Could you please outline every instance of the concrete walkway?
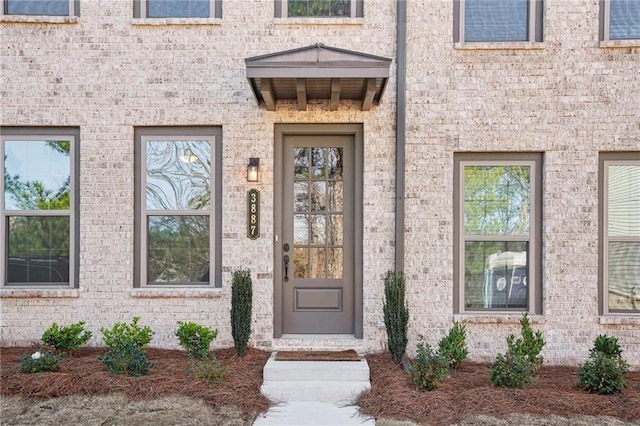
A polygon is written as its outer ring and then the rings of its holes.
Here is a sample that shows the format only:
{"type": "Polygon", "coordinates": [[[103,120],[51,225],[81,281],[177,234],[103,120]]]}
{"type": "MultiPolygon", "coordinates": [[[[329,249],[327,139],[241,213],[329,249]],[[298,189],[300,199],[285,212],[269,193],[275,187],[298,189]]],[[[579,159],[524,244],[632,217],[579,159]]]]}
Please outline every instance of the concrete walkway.
{"type": "Polygon", "coordinates": [[[342,425],[346,426],[353,425],[375,426],[375,419],[361,416],[358,412],[358,406],[340,406],[331,403],[317,402],[288,402],[270,408],[267,412],[260,415],[253,424],[255,426],[270,426],[274,425],[283,426],[287,425],[294,426],[306,426],[315,425],[319,426],[342,425]]]}

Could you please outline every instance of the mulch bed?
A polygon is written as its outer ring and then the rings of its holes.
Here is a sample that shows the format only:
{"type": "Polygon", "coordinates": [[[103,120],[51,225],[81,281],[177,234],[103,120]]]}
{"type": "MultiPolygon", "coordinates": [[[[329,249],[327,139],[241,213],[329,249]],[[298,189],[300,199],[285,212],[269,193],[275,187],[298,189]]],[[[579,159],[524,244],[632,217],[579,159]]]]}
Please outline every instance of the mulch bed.
{"type": "Polygon", "coordinates": [[[389,352],[367,356],[371,372],[372,391],[359,399],[358,404],[364,413],[376,417],[410,420],[422,424],[450,424],[457,423],[468,417],[482,414],[498,417],[505,417],[514,413],[523,413],[539,416],[556,415],[565,417],[588,416],[611,416],[627,421],[640,421],[640,372],[629,372],[626,377],[626,387],[621,395],[605,396],[586,392],[576,387],[577,379],[574,367],[542,366],[536,374],[534,384],[524,389],[511,389],[495,387],[489,383],[489,365],[464,362],[459,370],[454,371],[435,391],[419,391],[412,385],[410,376],[399,367],[393,365],[389,352]]]}
{"type": "Polygon", "coordinates": [[[61,363],[59,372],[47,372],[32,374],[18,373],[20,363],[17,359],[20,355],[33,353],[37,348],[0,348],[0,393],[7,395],[45,398],[66,396],[74,394],[104,394],[115,393],[124,394],[133,399],[140,399],[179,395],[202,399],[213,408],[231,405],[238,407],[249,419],[268,408],[271,403],[259,392],[262,381],[262,369],[271,353],[250,348],[242,359],[237,356],[234,348],[216,350],[215,354],[219,362],[228,369],[222,383],[209,385],[197,379],[188,370],[191,364],[184,351],[150,348],[147,352],[149,360],[155,365],[146,376],[134,377],[110,374],[98,358],[106,352],[106,348],[80,348],[73,356],[65,357],[61,363]]]}
{"type": "MultiPolygon", "coordinates": [[[[394,365],[388,352],[366,356],[371,372],[372,391],[359,398],[358,404],[363,412],[374,417],[413,421],[420,424],[448,424],[457,423],[468,417],[482,414],[503,417],[516,413],[525,413],[538,416],[555,415],[566,417],[583,416],[612,416],[628,421],[640,421],[640,372],[628,373],[626,379],[627,386],[621,395],[605,396],[585,392],[576,387],[575,368],[544,366],[537,373],[534,385],[523,389],[509,389],[493,387],[489,382],[489,365],[466,362],[434,391],[419,391],[412,385],[410,376],[399,367],[394,365]]],[[[260,394],[263,367],[271,353],[251,348],[243,359],[237,357],[234,348],[215,350],[216,358],[229,369],[221,385],[209,385],[198,380],[189,371],[190,363],[183,350],[148,349],[148,357],[155,364],[147,376],[131,377],[110,374],[97,358],[106,352],[106,348],[83,348],[61,362],[59,373],[18,374],[20,355],[33,353],[35,348],[16,348],[0,348],[0,393],[6,395],[47,398],[79,394],[87,395],[117,393],[124,394],[133,399],[140,399],[179,395],[202,399],[213,408],[231,405],[239,408],[249,420],[269,407],[269,401],[260,394]]]]}

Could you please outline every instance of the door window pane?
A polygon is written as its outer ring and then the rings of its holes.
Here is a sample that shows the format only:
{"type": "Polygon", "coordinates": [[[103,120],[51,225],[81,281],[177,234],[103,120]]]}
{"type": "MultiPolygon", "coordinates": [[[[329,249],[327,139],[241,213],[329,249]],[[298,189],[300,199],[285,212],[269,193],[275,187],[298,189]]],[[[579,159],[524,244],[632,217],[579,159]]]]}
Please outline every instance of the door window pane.
{"type": "Polygon", "coordinates": [[[70,141],[43,140],[15,141],[8,140],[4,142],[5,154],[5,210],[68,210],[70,206],[70,141]]]}
{"type": "Polygon", "coordinates": [[[340,213],[335,215],[326,215],[327,225],[327,244],[333,246],[341,246],[343,243],[344,225],[343,221],[343,217],[340,213]]]}
{"type": "Polygon", "coordinates": [[[351,0],[287,0],[288,17],[349,17],[351,14],[351,0]]]}
{"type": "Polygon", "coordinates": [[[294,248],[294,278],[310,278],[309,255],[309,248],[294,248]]]}
{"type": "Polygon", "coordinates": [[[322,248],[311,248],[310,251],[310,278],[322,279],[326,277],[326,249],[322,248]]]}
{"type": "Polygon", "coordinates": [[[343,252],[342,248],[331,248],[327,250],[327,278],[335,279],[339,279],[343,278],[343,252]]]}
{"type": "Polygon", "coordinates": [[[210,239],[209,216],[148,216],[148,282],[153,283],[176,283],[209,282],[209,262],[210,254],[209,243],[210,239]]]}
{"type": "Polygon", "coordinates": [[[210,17],[210,0],[141,0],[144,1],[148,1],[148,17],[153,18],[182,17],[188,18],[191,17],[200,17],[205,18],[210,17]]]}
{"type": "Polygon", "coordinates": [[[327,199],[326,195],[327,189],[327,185],[326,181],[313,181],[309,182],[311,190],[310,197],[311,212],[323,212],[327,210],[327,199]]]}
{"type": "Polygon", "coordinates": [[[69,0],[7,0],[7,14],[14,15],[32,15],[55,16],[69,16],[69,0]]]}
{"type": "Polygon", "coordinates": [[[465,246],[465,304],[467,309],[492,308],[528,308],[528,242],[481,241],[466,241],[465,246]]]}
{"type": "Polygon", "coordinates": [[[7,221],[8,253],[7,283],[69,283],[70,239],[70,216],[8,216],[7,221]]]}
{"type": "Polygon", "coordinates": [[[344,189],[343,181],[328,181],[327,197],[328,209],[331,212],[342,212],[344,208],[344,198],[343,187],[344,189]]]}
{"type": "Polygon", "coordinates": [[[342,179],[343,175],[343,148],[327,148],[327,154],[328,179],[342,179]]]}
{"type": "Polygon", "coordinates": [[[609,39],[640,39],[640,1],[636,0],[610,0],[610,22],[609,39]]]}
{"type": "Polygon", "coordinates": [[[294,198],[295,202],[294,211],[297,213],[304,213],[309,211],[309,182],[294,182],[294,198]]]}
{"type": "Polygon", "coordinates": [[[294,215],[294,245],[305,245],[309,244],[309,215],[294,215]]]}
{"type": "Polygon", "coordinates": [[[308,155],[309,151],[308,148],[294,148],[294,170],[295,178],[309,178],[309,160],[308,155]]]}
{"type": "Polygon", "coordinates": [[[323,215],[310,215],[310,223],[311,245],[322,245],[326,244],[326,237],[325,233],[326,229],[326,217],[323,215]]]}
{"type": "Polygon", "coordinates": [[[530,212],[530,166],[466,166],[464,170],[464,230],[467,235],[525,235],[529,234],[530,212]]]}
{"type": "Polygon", "coordinates": [[[464,35],[465,41],[478,42],[505,41],[526,41],[528,37],[528,0],[465,0],[464,19],[464,35]]]}
{"type": "Polygon", "coordinates": [[[211,180],[210,171],[211,147],[209,141],[173,141],[151,140],[146,142],[146,205],[149,210],[201,210],[210,208],[211,202],[211,180]]]}

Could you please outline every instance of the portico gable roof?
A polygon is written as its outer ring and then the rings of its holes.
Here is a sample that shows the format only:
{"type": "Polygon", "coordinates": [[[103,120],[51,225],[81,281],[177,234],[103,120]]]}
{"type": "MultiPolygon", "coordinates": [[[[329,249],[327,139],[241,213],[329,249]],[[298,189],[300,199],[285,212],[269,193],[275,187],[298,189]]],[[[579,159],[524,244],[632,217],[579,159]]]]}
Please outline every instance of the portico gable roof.
{"type": "Polygon", "coordinates": [[[295,100],[299,110],[306,110],[308,100],[312,99],[329,100],[329,110],[337,111],[340,99],[345,99],[361,101],[362,111],[370,110],[371,106],[379,103],[388,79],[391,59],[373,55],[326,46],[319,43],[311,46],[252,57],[245,59],[247,77],[258,103],[265,106],[267,110],[274,111],[278,100],[295,100]]]}

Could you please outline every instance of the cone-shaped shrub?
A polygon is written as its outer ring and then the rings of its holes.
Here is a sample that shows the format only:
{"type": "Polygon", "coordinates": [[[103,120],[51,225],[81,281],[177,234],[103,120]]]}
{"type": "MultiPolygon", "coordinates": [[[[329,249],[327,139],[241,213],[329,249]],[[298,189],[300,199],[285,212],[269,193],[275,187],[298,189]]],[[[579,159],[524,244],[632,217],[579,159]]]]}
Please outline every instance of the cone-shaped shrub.
{"type": "Polygon", "coordinates": [[[233,272],[232,285],[231,316],[232,334],[236,351],[239,357],[243,357],[246,351],[247,345],[251,332],[252,299],[252,282],[249,270],[237,270],[233,272]]]}
{"type": "Polygon", "coordinates": [[[385,286],[385,301],[383,309],[384,319],[388,340],[388,347],[395,364],[400,364],[404,355],[408,340],[407,335],[408,320],[409,316],[408,309],[405,303],[405,279],[401,272],[388,271],[385,276],[384,284],[385,286]]]}

